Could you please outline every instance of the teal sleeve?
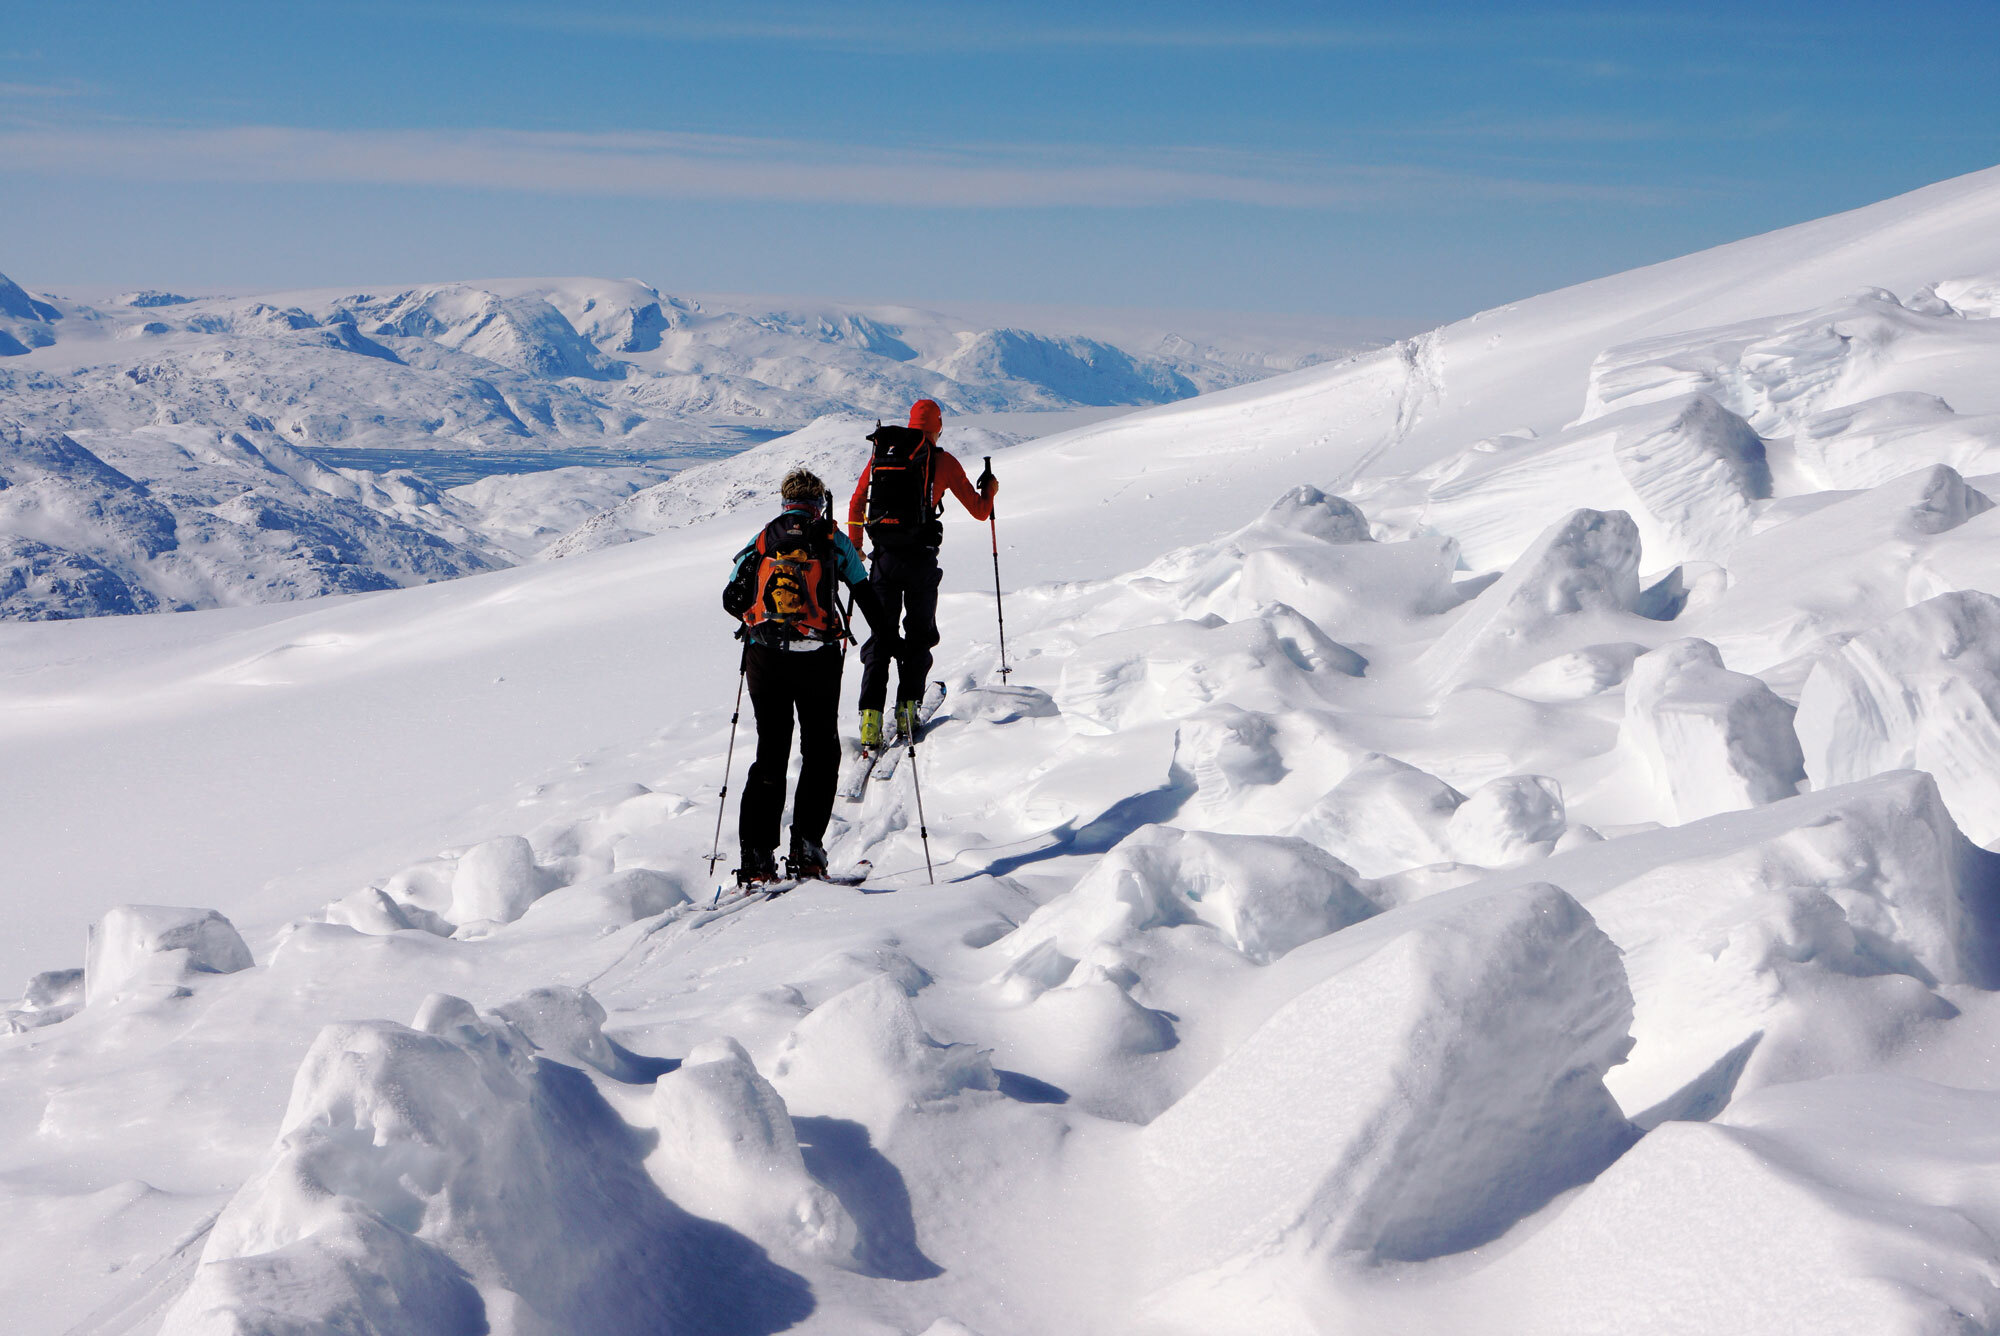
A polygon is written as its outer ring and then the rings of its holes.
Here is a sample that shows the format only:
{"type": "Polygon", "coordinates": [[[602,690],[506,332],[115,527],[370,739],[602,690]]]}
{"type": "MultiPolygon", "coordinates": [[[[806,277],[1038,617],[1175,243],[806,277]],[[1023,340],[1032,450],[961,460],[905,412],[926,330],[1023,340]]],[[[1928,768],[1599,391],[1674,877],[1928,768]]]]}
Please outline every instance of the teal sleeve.
{"type": "Polygon", "coordinates": [[[857,550],[847,536],[836,531],[834,535],[838,575],[847,583],[853,585],[863,583],[867,578],[867,571],[857,550]]]}

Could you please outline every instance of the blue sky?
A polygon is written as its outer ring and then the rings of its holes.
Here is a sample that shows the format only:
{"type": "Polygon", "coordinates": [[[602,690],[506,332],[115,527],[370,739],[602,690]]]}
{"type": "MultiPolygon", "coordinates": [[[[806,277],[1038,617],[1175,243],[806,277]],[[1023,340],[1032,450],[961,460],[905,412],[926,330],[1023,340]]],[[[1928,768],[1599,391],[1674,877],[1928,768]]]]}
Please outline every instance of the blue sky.
{"type": "Polygon", "coordinates": [[[0,269],[29,285],[298,286],[569,272],[637,276],[670,290],[762,292],[940,304],[991,301],[1289,312],[1430,321],[1825,214],[2000,162],[2000,4],[1619,6],[1080,4],[445,3],[0,3],[0,269]]]}

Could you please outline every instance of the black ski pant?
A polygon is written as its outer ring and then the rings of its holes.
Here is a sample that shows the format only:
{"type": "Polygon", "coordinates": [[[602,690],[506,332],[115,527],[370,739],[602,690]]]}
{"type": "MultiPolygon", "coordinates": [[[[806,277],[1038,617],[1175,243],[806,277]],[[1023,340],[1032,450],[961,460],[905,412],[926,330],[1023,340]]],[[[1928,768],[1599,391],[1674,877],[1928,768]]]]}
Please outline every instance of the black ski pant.
{"type": "Polygon", "coordinates": [[[778,843],[795,717],[800,735],[801,769],[794,797],[792,827],[795,836],[821,842],[830,819],[840,763],[837,719],[843,657],[837,645],[804,652],[792,652],[752,643],[745,652],[745,674],[757,731],[757,751],[745,784],[739,814],[739,839],[745,850],[776,850],[778,843]]]}
{"type": "Polygon", "coordinates": [[[871,635],[860,651],[863,667],[858,708],[882,710],[886,699],[891,657],[884,652],[879,631],[902,623],[900,653],[894,658],[898,671],[897,701],[923,699],[933,659],[931,651],[939,642],[936,613],[941,572],[936,549],[928,547],[877,547],[873,554],[869,583],[884,610],[884,627],[878,629],[871,621],[871,635]]]}

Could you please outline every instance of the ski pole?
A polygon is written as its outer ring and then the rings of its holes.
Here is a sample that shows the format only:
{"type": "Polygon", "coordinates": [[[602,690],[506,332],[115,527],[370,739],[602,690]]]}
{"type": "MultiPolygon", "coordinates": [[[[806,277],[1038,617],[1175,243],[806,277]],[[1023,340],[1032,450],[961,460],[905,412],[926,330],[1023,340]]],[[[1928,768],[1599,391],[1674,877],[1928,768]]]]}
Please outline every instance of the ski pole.
{"type": "Polygon", "coordinates": [[[910,748],[910,770],[919,818],[920,837],[926,861],[927,876],[931,884],[935,885],[935,879],[928,842],[928,834],[923,811],[920,780],[918,774],[918,760],[916,743],[913,739],[910,748]]]}
{"type": "Polygon", "coordinates": [[[708,873],[712,877],[719,858],[720,833],[725,812],[730,773],[733,766],[733,747],[736,734],[744,685],[747,674],[747,643],[745,643],[739,665],[739,684],[731,719],[730,739],[726,756],[724,779],[718,801],[718,812],[712,853],[708,860],[708,873]]]}
{"type": "MultiPolygon", "coordinates": [[[[1004,686],[1011,670],[1007,661],[1004,628],[1004,606],[1002,598],[997,545],[997,520],[994,512],[989,510],[989,525],[992,541],[992,556],[995,582],[996,604],[996,615],[998,623],[1001,666],[999,670],[1004,686]]],[[[984,469],[979,482],[982,492],[993,479],[990,456],[985,456],[984,469]]]]}

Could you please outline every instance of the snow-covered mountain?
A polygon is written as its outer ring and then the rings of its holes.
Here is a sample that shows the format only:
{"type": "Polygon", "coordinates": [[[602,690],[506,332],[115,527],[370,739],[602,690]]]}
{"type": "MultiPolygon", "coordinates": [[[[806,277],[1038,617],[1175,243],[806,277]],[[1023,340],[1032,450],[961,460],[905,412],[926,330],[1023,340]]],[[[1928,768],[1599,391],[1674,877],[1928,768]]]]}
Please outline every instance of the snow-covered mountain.
{"type": "Polygon", "coordinates": [[[957,413],[1160,403],[1322,360],[1367,339],[1333,321],[1302,331],[1277,321],[1264,340],[1220,327],[1208,343],[1169,327],[1123,329],[1134,350],[1080,334],[1029,333],[910,309],[728,304],[669,296],[636,281],[572,280],[439,285],[381,292],[324,291],[204,298],[147,290],[90,302],[35,297],[0,276],[0,478],[34,483],[0,514],[0,619],[207,607],[395,587],[512,564],[661,474],[583,474],[583,465],[678,464],[746,441],[743,432],[802,427],[827,414],[899,414],[925,394],[957,413]],[[548,454],[551,477],[447,494],[407,464],[435,455],[548,454]]]}
{"type": "Polygon", "coordinates": [[[765,903],[718,901],[709,858],[725,771],[738,657],[715,599],[728,556],[761,518],[731,483],[657,505],[661,537],[427,587],[278,608],[0,627],[0,835],[11,853],[0,951],[33,977],[0,1038],[0,1195],[17,1227],[0,1275],[24,1331],[965,1332],[1970,1332],[2000,1328],[2000,1074],[2000,472],[1989,463],[2000,406],[2000,170],[1485,314],[1371,355],[1013,446],[996,462],[1011,681],[999,680],[986,526],[948,520],[939,672],[951,693],[910,772],[837,813],[835,861],[873,860],[864,890],[812,884],[765,903]]]}

